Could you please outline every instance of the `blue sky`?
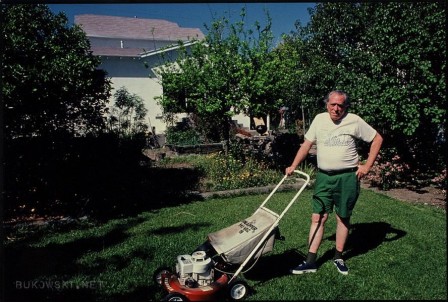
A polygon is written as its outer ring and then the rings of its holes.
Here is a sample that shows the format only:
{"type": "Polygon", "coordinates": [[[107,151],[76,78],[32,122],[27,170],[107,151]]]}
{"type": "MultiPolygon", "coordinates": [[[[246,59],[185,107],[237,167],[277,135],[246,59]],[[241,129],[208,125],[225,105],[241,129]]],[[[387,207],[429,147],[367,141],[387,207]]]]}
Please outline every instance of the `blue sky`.
{"type": "Polygon", "coordinates": [[[315,6],[315,3],[298,2],[280,3],[267,2],[249,3],[208,3],[138,3],[134,4],[130,3],[114,4],[48,4],[53,13],[64,12],[67,16],[70,23],[73,23],[74,15],[83,14],[98,14],[116,16],[146,18],[162,19],[174,22],[183,27],[191,27],[200,28],[205,35],[207,32],[203,24],[211,25],[213,18],[227,17],[232,22],[240,20],[240,16],[241,8],[245,6],[247,11],[246,22],[247,26],[252,27],[257,20],[262,25],[266,24],[266,19],[264,9],[268,11],[272,19],[272,28],[275,38],[275,44],[280,41],[281,34],[284,33],[288,34],[295,29],[294,24],[297,19],[304,25],[308,22],[310,17],[307,8],[315,6]]]}

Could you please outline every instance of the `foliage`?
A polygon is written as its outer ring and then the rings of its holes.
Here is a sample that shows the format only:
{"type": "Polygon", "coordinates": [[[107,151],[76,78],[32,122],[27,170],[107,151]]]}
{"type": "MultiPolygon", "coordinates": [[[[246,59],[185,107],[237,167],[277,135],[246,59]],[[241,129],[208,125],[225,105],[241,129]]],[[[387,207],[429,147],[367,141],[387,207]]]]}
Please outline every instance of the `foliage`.
{"type": "Polygon", "coordinates": [[[198,144],[202,142],[201,138],[195,130],[191,128],[183,129],[178,129],[175,127],[168,127],[166,131],[166,139],[168,144],[179,145],[194,145],[198,144]]]}
{"type": "Polygon", "coordinates": [[[97,69],[100,63],[99,59],[91,54],[89,41],[79,26],[68,27],[67,17],[62,13],[54,16],[45,4],[1,4],[2,49],[1,55],[2,65],[2,94],[4,105],[4,122],[6,138],[21,136],[27,136],[46,135],[61,131],[79,135],[98,132],[103,129],[104,125],[103,115],[106,111],[106,106],[110,92],[110,82],[106,77],[105,72],[97,69]]]}
{"type": "Polygon", "coordinates": [[[244,163],[224,154],[215,154],[209,156],[202,168],[204,170],[207,177],[207,183],[205,184],[208,190],[215,191],[236,189],[263,186],[275,183],[279,178],[280,173],[276,171],[268,169],[266,164],[258,162],[253,159],[247,159],[244,163]]]}
{"type": "MultiPolygon", "coordinates": [[[[272,144],[272,157],[271,161],[276,165],[276,167],[282,171],[291,164],[295,157],[300,146],[303,141],[296,134],[285,133],[276,136],[272,144]]],[[[315,164],[315,157],[308,156],[304,161],[308,164],[315,164]]]]}
{"type": "Polygon", "coordinates": [[[125,87],[120,87],[114,94],[114,106],[111,108],[108,120],[109,131],[116,132],[121,136],[128,137],[143,133],[148,129],[148,125],[144,122],[147,111],[144,105],[143,99],[138,95],[129,93],[125,87]]]}
{"type": "Polygon", "coordinates": [[[195,114],[201,122],[202,128],[197,129],[207,138],[214,134],[212,141],[229,140],[230,122],[232,115],[242,112],[251,115],[257,115],[268,112],[270,108],[277,107],[276,83],[271,76],[275,73],[275,67],[268,59],[273,38],[271,30],[271,21],[268,14],[267,26],[263,27],[258,23],[255,24],[255,31],[251,29],[245,30],[245,9],[241,13],[241,21],[231,24],[225,17],[215,20],[208,29],[205,40],[198,41],[188,49],[180,42],[180,52],[175,62],[170,62],[165,58],[166,64],[162,69],[162,82],[165,94],[158,99],[168,117],[171,113],[186,112],[195,114]]]}
{"type": "Polygon", "coordinates": [[[33,215],[41,216],[58,216],[62,215],[74,217],[89,215],[111,219],[111,215],[121,214],[131,209],[130,197],[133,203],[147,198],[154,186],[159,186],[157,179],[149,181],[145,178],[152,173],[139,163],[145,160],[141,152],[144,142],[138,139],[132,138],[121,139],[115,134],[106,134],[82,137],[74,137],[64,136],[17,138],[11,141],[3,156],[8,159],[4,164],[4,190],[3,195],[5,201],[2,208],[2,213],[5,221],[11,218],[33,215]]]}
{"type": "Polygon", "coordinates": [[[272,162],[272,156],[271,141],[266,139],[262,139],[257,142],[253,142],[236,139],[231,139],[230,142],[228,151],[230,156],[238,160],[244,164],[248,160],[254,159],[265,164],[269,167],[275,169],[275,163],[272,162]]]}
{"type": "MultiPolygon", "coordinates": [[[[283,173],[286,166],[282,164],[282,157],[279,153],[274,154],[272,149],[268,148],[257,149],[241,141],[236,140],[232,140],[229,146],[229,150],[226,154],[222,152],[205,155],[192,154],[164,159],[156,165],[164,168],[180,165],[190,165],[201,172],[201,179],[200,190],[207,191],[228,190],[253,187],[276,184],[283,173]]],[[[309,159],[302,163],[298,169],[310,175],[311,179],[315,178],[316,171],[315,166],[309,159]]],[[[269,145],[274,145],[279,142],[268,142],[269,145]]],[[[266,147],[266,144],[260,144],[259,147],[266,147]]],[[[288,165],[292,159],[289,159],[292,155],[288,157],[288,165]]],[[[282,140],[283,144],[287,141],[282,140]]],[[[297,148],[293,151],[297,152],[297,148]]]]}
{"type": "Polygon", "coordinates": [[[309,175],[311,180],[315,180],[317,172],[315,165],[305,161],[306,162],[302,162],[296,169],[301,171],[309,175]]]}
{"type": "Polygon", "coordinates": [[[279,180],[282,174],[275,170],[269,169],[265,163],[259,162],[251,158],[247,158],[243,161],[230,155],[226,155],[221,152],[207,155],[190,155],[172,159],[166,158],[159,165],[160,167],[172,165],[173,162],[182,163],[190,163],[201,172],[202,178],[200,186],[199,184],[200,189],[207,192],[212,191],[230,190],[276,184],[279,180]]]}
{"type": "Polygon", "coordinates": [[[404,185],[408,179],[406,177],[409,173],[409,165],[401,159],[395,148],[382,149],[376,160],[374,165],[365,179],[370,182],[371,185],[380,187],[383,190],[387,190],[400,187],[404,185]]]}
{"type": "Polygon", "coordinates": [[[436,175],[431,181],[436,187],[441,189],[443,194],[446,196],[447,192],[447,169],[445,168],[439,173],[441,174],[436,175]]]}
{"type": "MultiPolygon", "coordinates": [[[[273,139],[266,137],[257,141],[235,139],[231,140],[229,147],[229,155],[244,164],[247,160],[254,160],[262,164],[267,168],[283,172],[292,162],[299,148],[301,142],[295,134],[284,133],[276,135],[273,139]]],[[[313,177],[316,164],[314,156],[308,156],[302,164],[300,169],[304,169],[309,172],[313,177]]]]}
{"type": "Polygon", "coordinates": [[[303,27],[298,21],[295,33],[284,37],[284,42],[271,51],[263,41],[269,41],[269,35],[259,35],[260,39],[251,46],[241,26],[243,21],[230,26],[224,18],[213,23],[207,39],[201,43],[197,43],[190,53],[184,52],[165,74],[167,91],[180,91],[181,97],[163,98],[161,103],[168,112],[185,111],[199,113],[198,121],[206,137],[227,131],[227,118],[219,118],[235,111],[253,115],[269,113],[274,117],[273,112],[281,105],[288,106],[291,121],[301,120],[305,131],[315,114],[323,110],[322,98],[332,89],[342,89],[349,93],[352,102],[351,111],[360,115],[383,135],[385,148],[394,147],[411,169],[433,174],[446,164],[446,109],[445,102],[446,80],[446,8],[442,2],[426,3],[344,3],[318,3],[314,9],[310,9],[311,22],[303,27]],[[225,36],[226,25],[231,33],[225,36]]]}
{"type": "Polygon", "coordinates": [[[402,157],[416,168],[424,170],[431,170],[446,163],[446,153],[445,138],[439,139],[440,133],[446,130],[446,5],[442,2],[422,3],[424,2],[350,3],[318,3],[311,13],[311,22],[306,26],[297,26],[297,32],[287,42],[297,46],[301,60],[300,67],[304,70],[295,83],[305,83],[307,88],[311,88],[306,95],[319,99],[332,89],[341,89],[350,93],[352,100],[352,111],[360,115],[382,133],[386,140],[385,145],[393,144],[402,157]]]}
{"type": "MultiPolygon", "coordinates": [[[[272,75],[277,81],[282,101],[282,105],[288,107],[288,116],[290,121],[294,121],[298,119],[304,120],[309,124],[313,117],[315,96],[310,97],[312,90],[306,79],[305,73],[307,71],[305,63],[304,52],[302,48],[306,45],[299,40],[293,40],[288,36],[284,36],[284,42],[276,47],[273,51],[271,57],[276,66],[276,70],[272,75]],[[304,114],[306,110],[307,115],[304,114]]],[[[287,121],[286,124],[287,128],[296,125],[287,121]]],[[[271,115],[274,120],[276,115],[271,115]]]]}
{"type": "Polygon", "coordinates": [[[323,97],[328,91],[329,87],[333,86],[327,83],[333,78],[333,70],[329,69],[324,57],[313,48],[308,40],[308,27],[303,27],[297,22],[297,32],[293,33],[289,36],[284,36],[284,42],[274,50],[282,63],[279,67],[278,72],[284,74],[285,83],[282,86],[282,94],[285,99],[285,103],[288,107],[293,120],[301,119],[304,123],[304,129],[306,132],[306,125],[310,125],[315,115],[323,110],[323,97]]]}

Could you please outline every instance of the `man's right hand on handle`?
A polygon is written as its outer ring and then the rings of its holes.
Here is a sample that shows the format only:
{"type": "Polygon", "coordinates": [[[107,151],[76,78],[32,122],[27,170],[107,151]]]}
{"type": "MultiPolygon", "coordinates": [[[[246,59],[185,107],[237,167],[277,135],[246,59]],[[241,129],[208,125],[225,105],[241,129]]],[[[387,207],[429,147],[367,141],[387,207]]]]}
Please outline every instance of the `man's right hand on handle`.
{"type": "Polygon", "coordinates": [[[285,175],[289,175],[288,176],[292,174],[294,172],[295,168],[291,166],[289,168],[288,166],[285,170],[285,175]]]}

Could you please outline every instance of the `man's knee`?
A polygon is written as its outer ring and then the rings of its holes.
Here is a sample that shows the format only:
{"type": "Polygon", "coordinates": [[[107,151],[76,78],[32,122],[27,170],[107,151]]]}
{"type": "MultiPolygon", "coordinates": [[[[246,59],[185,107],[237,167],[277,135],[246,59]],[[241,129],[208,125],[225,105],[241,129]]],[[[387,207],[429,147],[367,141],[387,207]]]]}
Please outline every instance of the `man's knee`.
{"type": "Polygon", "coordinates": [[[350,223],[350,217],[340,217],[340,216],[336,214],[336,218],[338,223],[345,225],[347,227],[349,227],[350,223]]]}
{"type": "Polygon", "coordinates": [[[328,218],[328,213],[320,214],[313,213],[311,218],[311,222],[314,223],[318,224],[322,224],[326,222],[328,218]]]}

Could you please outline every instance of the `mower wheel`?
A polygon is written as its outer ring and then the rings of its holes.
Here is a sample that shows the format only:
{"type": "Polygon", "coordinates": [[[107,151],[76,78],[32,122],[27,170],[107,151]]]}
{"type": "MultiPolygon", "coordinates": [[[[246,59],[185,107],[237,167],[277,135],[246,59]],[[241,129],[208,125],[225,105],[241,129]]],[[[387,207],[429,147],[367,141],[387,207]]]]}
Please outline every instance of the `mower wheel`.
{"type": "Polygon", "coordinates": [[[186,296],[182,295],[183,294],[173,292],[173,293],[168,294],[162,301],[184,301],[188,302],[189,301],[186,296]]]}
{"type": "Polygon", "coordinates": [[[153,280],[157,285],[162,286],[162,274],[171,272],[169,271],[171,270],[167,267],[160,267],[154,272],[153,276],[153,280]]]}
{"type": "Polygon", "coordinates": [[[241,300],[245,298],[249,292],[249,288],[246,282],[240,280],[238,281],[232,282],[229,286],[228,293],[232,301],[237,301],[241,300]]]}

